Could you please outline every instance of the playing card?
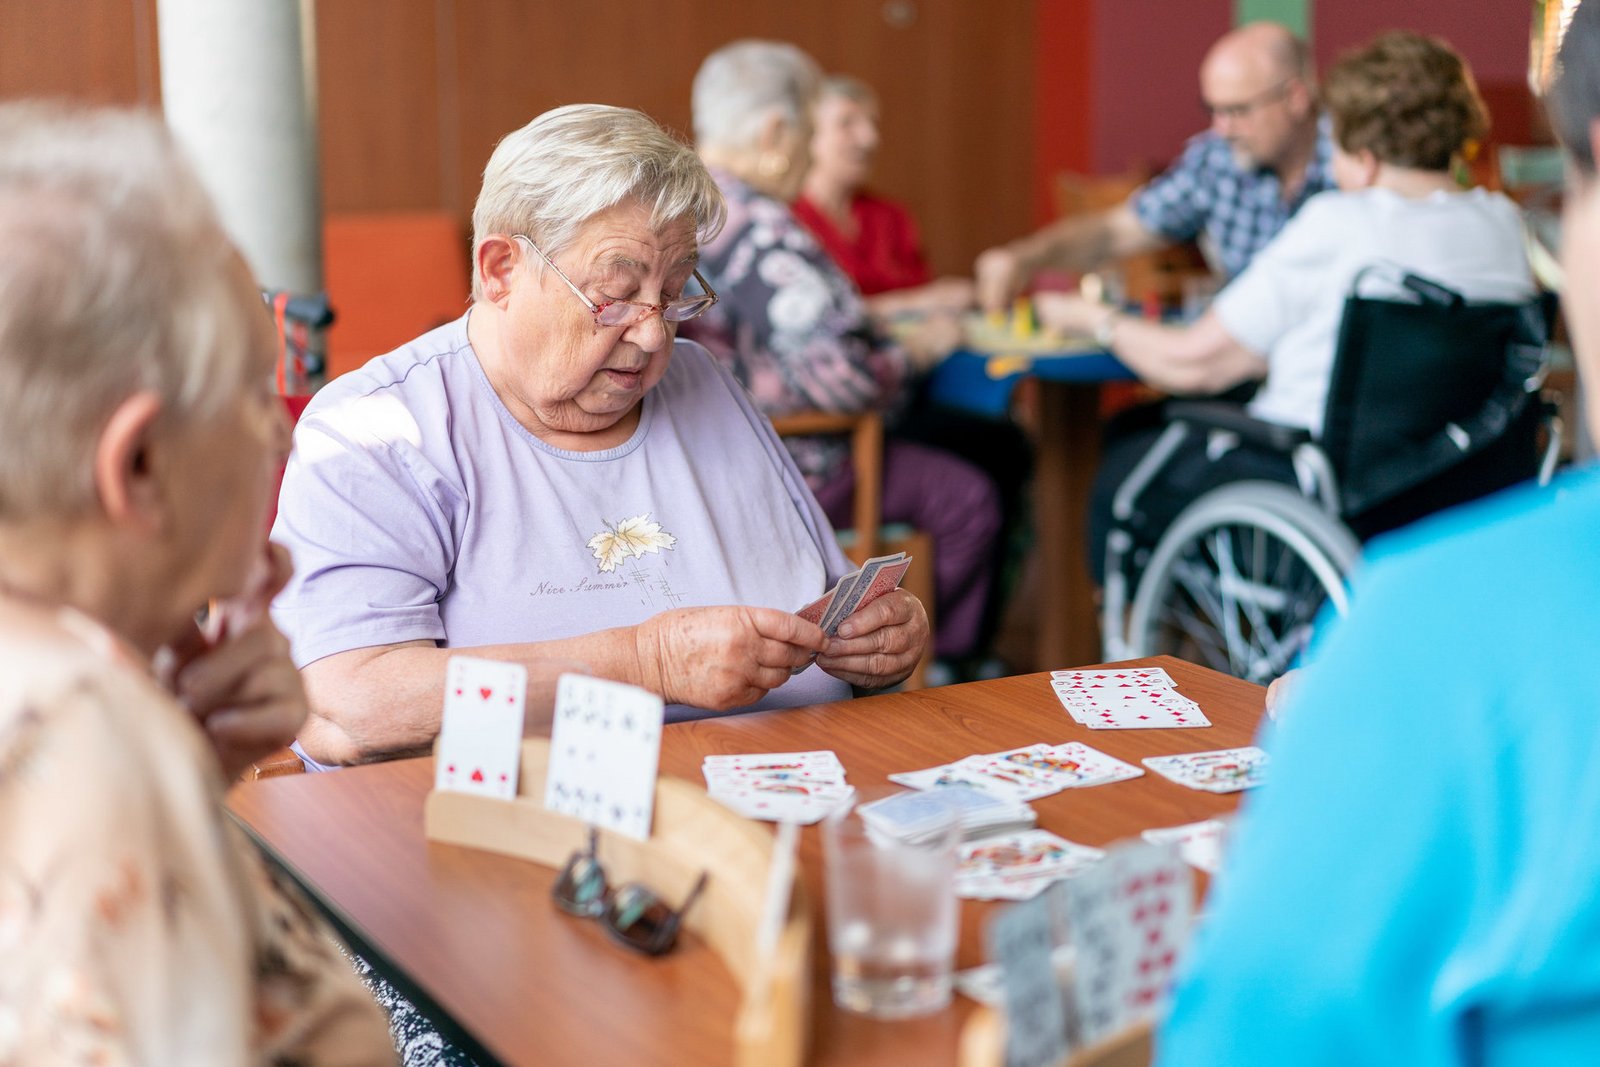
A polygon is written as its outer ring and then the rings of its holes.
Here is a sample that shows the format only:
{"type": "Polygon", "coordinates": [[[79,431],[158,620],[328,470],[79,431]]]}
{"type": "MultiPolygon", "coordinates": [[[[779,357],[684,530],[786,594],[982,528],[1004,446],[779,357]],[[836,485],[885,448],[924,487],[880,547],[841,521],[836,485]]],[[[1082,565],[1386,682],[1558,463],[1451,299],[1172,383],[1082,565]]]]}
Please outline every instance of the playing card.
{"type": "Polygon", "coordinates": [[[1038,758],[1053,770],[1056,779],[1062,788],[1078,788],[1106,784],[1143,776],[1143,770],[1080,742],[1071,742],[1054,746],[1040,746],[1043,750],[1038,758]]]}
{"type": "Polygon", "coordinates": [[[1072,941],[1076,950],[1074,991],[1081,1042],[1094,1043],[1158,1012],[1166,994],[1189,926],[1193,883],[1174,846],[1139,843],[1119,845],[1104,860],[1065,885],[1065,894],[1072,941]]]}
{"type": "Polygon", "coordinates": [[[1212,725],[1194,702],[1175,693],[1158,694],[1154,693],[1119,692],[1114,695],[1095,699],[1080,708],[1079,722],[1091,729],[1125,729],[1207,727],[1212,725]]]}
{"type": "Polygon", "coordinates": [[[1227,834],[1228,825],[1225,820],[1213,819],[1179,826],[1144,830],[1141,835],[1144,840],[1157,844],[1173,843],[1178,847],[1180,856],[1185,862],[1210,875],[1215,875],[1220,867],[1227,834]]]}
{"type": "Polygon", "coordinates": [[[1194,789],[1217,793],[1230,793],[1260,785],[1264,782],[1268,755],[1256,745],[1237,748],[1169,756],[1144,758],[1142,762],[1151,769],[1173,781],[1194,789]]]}
{"type": "Polygon", "coordinates": [[[520,664],[453,655],[447,661],[445,695],[435,762],[435,788],[508,799],[516,796],[528,673],[520,664]]]}
{"type": "Polygon", "coordinates": [[[857,600],[854,611],[859,611],[880,597],[898,588],[905,574],[914,558],[900,553],[897,561],[892,557],[882,557],[885,561],[868,583],[857,600]]]}
{"type": "Polygon", "coordinates": [[[738,754],[707,756],[702,765],[709,795],[747,818],[814,823],[852,795],[854,791],[845,781],[845,772],[833,751],[823,750],[803,752],[738,754]]]}
{"type": "Polygon", "coordinates": [[[1035,900],[1003,909],[990,920],[985,932],[989,958],[998,966],[1006,1022],[1005,1067],[1050,1067],[1062,1061],[1068,1050],[1065,1012],[1051,959],[1050,920],[1044,900],[1035,900]]]}
{"type": "Polygon", "coordinates": [[[573,674],[563,674],[558,683],[544,806],[639,840],[648,840],[658,771],[663,704],[660,698],[642,689],[620,683],[573,674]]]}
{"type": "Polygon", "coordinates": [[[1059,670],[1051,672],[1052,681],[1062,683],[1066,688],[1090,690],[1133,687],[1161,687],[1171,689],[1176,688],[1175,683],[1169,674],[1162,668],[1125,668],[1108,670],[1059,670]]]}
{"type": "Polygon", "coordinates": [[[1103,857],[1101,850],[1068,841],[1042,829],[997,835],[965,843],[959,848],[956,884],[958,896],[975,899],[1029,899],[1054,881],[1073,876],[1103,857]]]}

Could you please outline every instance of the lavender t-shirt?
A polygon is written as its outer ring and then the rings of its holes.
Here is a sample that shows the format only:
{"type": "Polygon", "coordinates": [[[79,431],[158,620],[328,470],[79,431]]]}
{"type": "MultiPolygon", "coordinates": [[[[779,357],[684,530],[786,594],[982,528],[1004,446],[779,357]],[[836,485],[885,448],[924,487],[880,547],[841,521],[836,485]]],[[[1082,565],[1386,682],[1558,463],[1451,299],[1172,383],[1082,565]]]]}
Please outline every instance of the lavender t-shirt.
{"type": "MultiPolygon", "coordinates": [[[[290,640],[299,667],[341,651],[421,639],[452,647],[551,640],[639,622],[671,608],[736,604],[794,610],[817,596],[848,567],[826,521],[780,441],[737,383],[697,343],[677,340],[667,373],[644,400],[641,422],[625,444],[600,452],[570,452],[548,446],[517,423],[495,393],[470,347],[465,316],[331,383],[317,394],[298,423],[272,537],[292,550],[297,574],[274,603],[273,615],[290,640]]],[[[849,686],[812,666],[748,710],[847,698],[849,686]]],[[[668,720],[696,717],[697,710],[674,706],[668,720]]]]}

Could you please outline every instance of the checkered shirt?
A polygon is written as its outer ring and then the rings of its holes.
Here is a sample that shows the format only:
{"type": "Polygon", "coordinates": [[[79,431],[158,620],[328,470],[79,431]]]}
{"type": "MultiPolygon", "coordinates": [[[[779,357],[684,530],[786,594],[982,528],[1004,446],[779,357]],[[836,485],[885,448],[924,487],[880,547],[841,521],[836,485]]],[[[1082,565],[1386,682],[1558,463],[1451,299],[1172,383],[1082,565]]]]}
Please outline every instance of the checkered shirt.
{"type": "Polygon", "coordinates": [[[1331,135],[1326,118],[1319,123],[1317,145],[1301,188],[1292,200],[1284,201],[1278,176],[1267,168],[1241,171],[1227,142],[1209,130],[1190,139],[1181,156],[1170,168],[1133,194],[1133,209],[1144,227],[1177,243],[1204,236],[1227,278],[1237,275],[1312,195],[1335,187],[1331,172],[1331,135]]]}

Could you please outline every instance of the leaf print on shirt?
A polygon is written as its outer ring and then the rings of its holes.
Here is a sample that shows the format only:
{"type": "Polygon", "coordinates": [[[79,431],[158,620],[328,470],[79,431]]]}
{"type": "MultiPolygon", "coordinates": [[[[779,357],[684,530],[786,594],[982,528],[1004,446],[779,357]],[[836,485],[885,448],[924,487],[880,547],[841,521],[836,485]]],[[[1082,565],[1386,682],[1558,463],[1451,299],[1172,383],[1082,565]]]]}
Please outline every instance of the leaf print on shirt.
{"type": "Polygon", "coordinates": [[[603,573],[613,572],[625,560],[664,550],[671,550],[676,543],[674,536],[662,530],[660,523],[652,521],[648,512],[622,521],[614,525],[607,523],[607,529],[591,538],[586,544],[599,562],[598,570],[603,573]]]}

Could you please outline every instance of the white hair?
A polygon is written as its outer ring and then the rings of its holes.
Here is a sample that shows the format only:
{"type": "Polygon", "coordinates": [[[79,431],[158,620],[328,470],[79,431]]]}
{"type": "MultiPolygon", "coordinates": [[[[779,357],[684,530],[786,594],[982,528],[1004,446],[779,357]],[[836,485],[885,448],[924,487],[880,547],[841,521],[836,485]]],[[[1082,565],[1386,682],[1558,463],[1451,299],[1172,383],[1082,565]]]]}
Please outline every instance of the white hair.
{"type": "Polygon", "coordinates": [[[805,52],[789,43],[749,39],[733,42],[710,54],[702,63],[693,81],[692,108],[695,137],[701,148],[743,151],[755,147],[764,126],[774,115],[793,127],[800,124],[816,96],[821,79],[819,67],[805,52]]]}
{"type": "MultiPolygon", "coordinates": [[[[651,227],[658,229],[678,220],[693,218],[698,240],[709,241],[721,228],[727,211],[720,191],[693,149],[676,139],[652,119],[637,110],[593,104],[575,104],[548,111],[500,141],[486,166],[482,187],[473,212],[474,250],[491,234],[525,234],[552,258],[569,245],[587,220],[629,199],[649,206],[651,227]]],[[[480,283],[474,275],[473,297],[481,297],[480,283]]]]}
{"type": "Polygon", "coordinates": [[[152,113],[27,102],[0,106],[0,307],[0,520],[76,514],[93,505],[92,455],[101,431],[116,406],[139,390],[153,390],[163,400],[163,418],[183,419],[217,413],[243,383],[251,324],[238,296],[237,254],[220,226],[210,199],[163,124],[152,113]]]}

